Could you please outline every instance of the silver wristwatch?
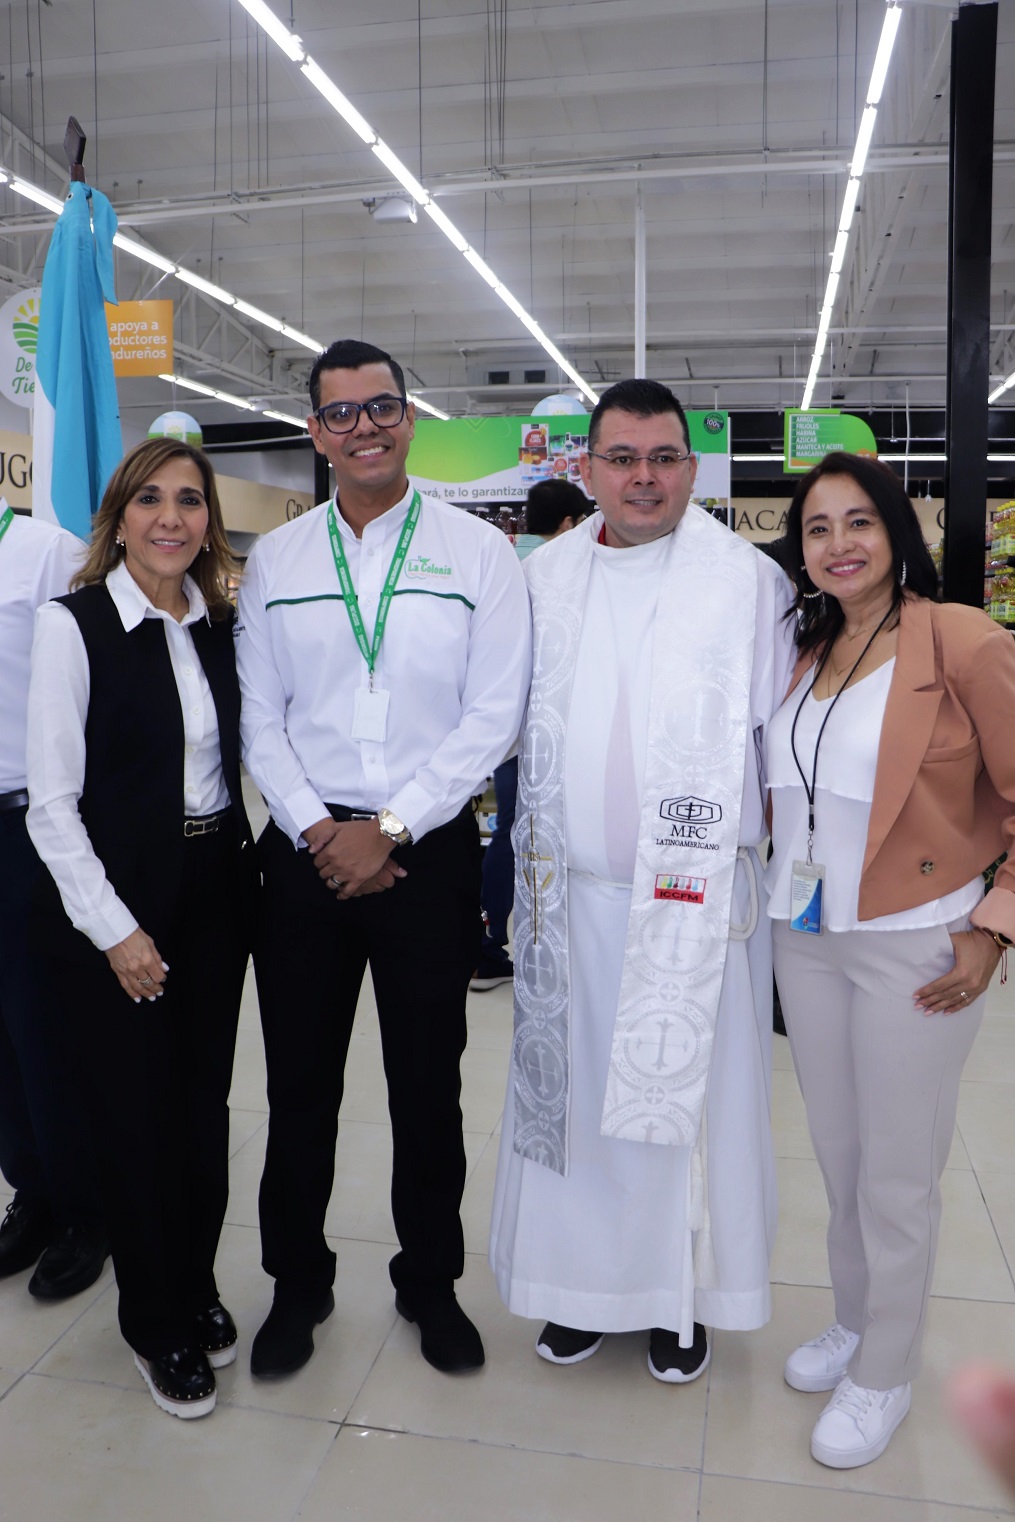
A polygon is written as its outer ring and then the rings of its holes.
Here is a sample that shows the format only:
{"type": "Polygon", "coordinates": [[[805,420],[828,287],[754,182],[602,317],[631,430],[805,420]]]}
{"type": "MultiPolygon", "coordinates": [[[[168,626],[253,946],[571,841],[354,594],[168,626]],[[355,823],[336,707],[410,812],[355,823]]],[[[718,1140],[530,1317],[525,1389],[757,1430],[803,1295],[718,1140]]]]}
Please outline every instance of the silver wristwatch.
{"type": "Polygon", "coordinates": [[[401,846],[411,844],[413,839],[410,831],[398,817],[389,808],[383,807],[378,810],[377,818],[380,831],[396,845],[401,846]]]}

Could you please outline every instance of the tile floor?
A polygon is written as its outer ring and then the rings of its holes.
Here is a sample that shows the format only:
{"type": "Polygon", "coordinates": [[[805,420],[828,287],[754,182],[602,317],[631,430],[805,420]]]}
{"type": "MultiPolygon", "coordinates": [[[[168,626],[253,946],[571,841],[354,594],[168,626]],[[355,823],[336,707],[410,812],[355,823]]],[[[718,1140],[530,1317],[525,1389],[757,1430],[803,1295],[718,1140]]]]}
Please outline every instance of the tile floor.
{"type": "Polygon", "coordinates": [[[662,1386],[647,1374],[644,1336],[611,1337],[594,1360],[567,1370],[547,1366],[532,1351],[538,1326],[509,1316],[500,1305],[484,1257],[511,1018],[509,989],[472,996],[463,1101],[469,1168],[464,1208],[468,1262],[460,1294],[484,1334],[489,1362],[475,1375],[451,1380],[428,1367],[417,1354],[417,1332],[395,1315],[386,1269],[394,1239],[387,1202],[390,1147],[374,1008],[366,990],[352,1047],[328,1232],[339,1257],[336,1312],[317,1335],[318,1353],[304,1371],[286,1382],[254,1384],[246,1367],[250,1340],[270,1302],[270,1286],[260,1270],[255,1201],[267,1126],[264,1073],[252,978],[243,1005],[232,1102],[232,1193],[219,1259],[220,1286],[241,1330],[241,1357],[219,1376],[220,1406],[207,1420],[182,1423],[156,1410],[117,1331],[111,1270],[90,1292],[51,1307],[30,1300],[26,1274],[0,1284],[0,1522],[565,1522],[614,1522],[621,1516],[675,1522],[959,1522],[1013,1516],[1015,1512],[951,1429],[940,1407],[941,1376],[970,1354],[988,1354],[1015,1367],[1015,995],[997,988],[964,1081],[959,1128],[945,1182],[945,1214],[923,1375],[910,1415],[883,1459],[861,1470],[835,1473],[810,1460],[807,1437],[824,1397],[796,1394],[780,1378],[785,1351],[832,1319],[823,1243],[824,1201],[785,1040],[775,1040],[774,1124],[781,1179],[781,1221],[773,1265],[774,1315],[762,1332],[716,1335],[709,1373],[687,1389],[662,1386]]]}

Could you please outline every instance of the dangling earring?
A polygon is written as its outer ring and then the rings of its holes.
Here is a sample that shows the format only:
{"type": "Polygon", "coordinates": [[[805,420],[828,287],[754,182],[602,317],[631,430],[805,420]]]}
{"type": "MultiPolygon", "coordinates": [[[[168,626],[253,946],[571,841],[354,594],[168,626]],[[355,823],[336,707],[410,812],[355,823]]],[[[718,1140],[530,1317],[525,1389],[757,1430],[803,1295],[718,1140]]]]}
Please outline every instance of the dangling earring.
{"type": "Polygon", "coordinates": [[[205,542],[203,546],[203,550],[205,553],[210,552],[210,542],[205,542]]]}
{"type": "MultiPolygon", "coordinates": [[[[812,600],[818,598],[823,599],[824,595],[822,591],[818,590],[811,592],[803,592],[801,589],[801,596],[806,600],[812,600]]],[[[799,569],[802,574],[807,574],[805,565],[801,565],[799,569]]]]}
{"type": "Polygon", "coordinates": [[[904,559],[902,563],[900,582],[900,587],[905,587],[907,579],[907,566],[904,559]]]}
{"type": "Polygon", "coordinates": [[[118,547],[122,548],[124,545],[124,540],[121,536],[117,536],[115,542],[118,547]]]}

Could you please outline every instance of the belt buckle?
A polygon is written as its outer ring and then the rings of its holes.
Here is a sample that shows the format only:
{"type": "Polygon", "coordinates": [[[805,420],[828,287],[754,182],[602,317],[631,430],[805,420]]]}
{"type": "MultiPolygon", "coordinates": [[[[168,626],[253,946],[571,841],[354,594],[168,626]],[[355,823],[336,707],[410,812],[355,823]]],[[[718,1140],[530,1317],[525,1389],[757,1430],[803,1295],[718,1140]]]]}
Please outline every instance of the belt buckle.
{"type": "Polygon", "coordinates": [[[370,820],[376,817],[374,811],[354,810],[350,810],[350,821],[370,820]]]}
{"type": "Polygon", "coordinates": [[[187,818],[184,822],[184,838],[198,837],[217,832],[220,824],[220,819],[217,815],[207,819],[199,819],[187,818]]]}

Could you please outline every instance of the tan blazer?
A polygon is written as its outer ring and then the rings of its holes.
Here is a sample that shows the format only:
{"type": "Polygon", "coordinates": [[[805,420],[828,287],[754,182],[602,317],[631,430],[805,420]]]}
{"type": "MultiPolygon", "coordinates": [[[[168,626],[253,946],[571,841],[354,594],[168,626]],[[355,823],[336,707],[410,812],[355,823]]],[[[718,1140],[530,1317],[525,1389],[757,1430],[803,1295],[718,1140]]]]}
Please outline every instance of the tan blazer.
{"type": "MultiPolygon", "coordinates": [[[[1015,781],[1015,639],[980,610],[907,596],[902,606],[896,657],[880,739],[871,814],[859,894],[858,919],[862,921],[917,906],[961,888],[1006,850],[1010,858],[998,871],[993,888],[972,916],[974,922],[1015,939],[1015,781]]],[[[793,687],[815,660],[811,652],[797,663],[793,687]]]]}

